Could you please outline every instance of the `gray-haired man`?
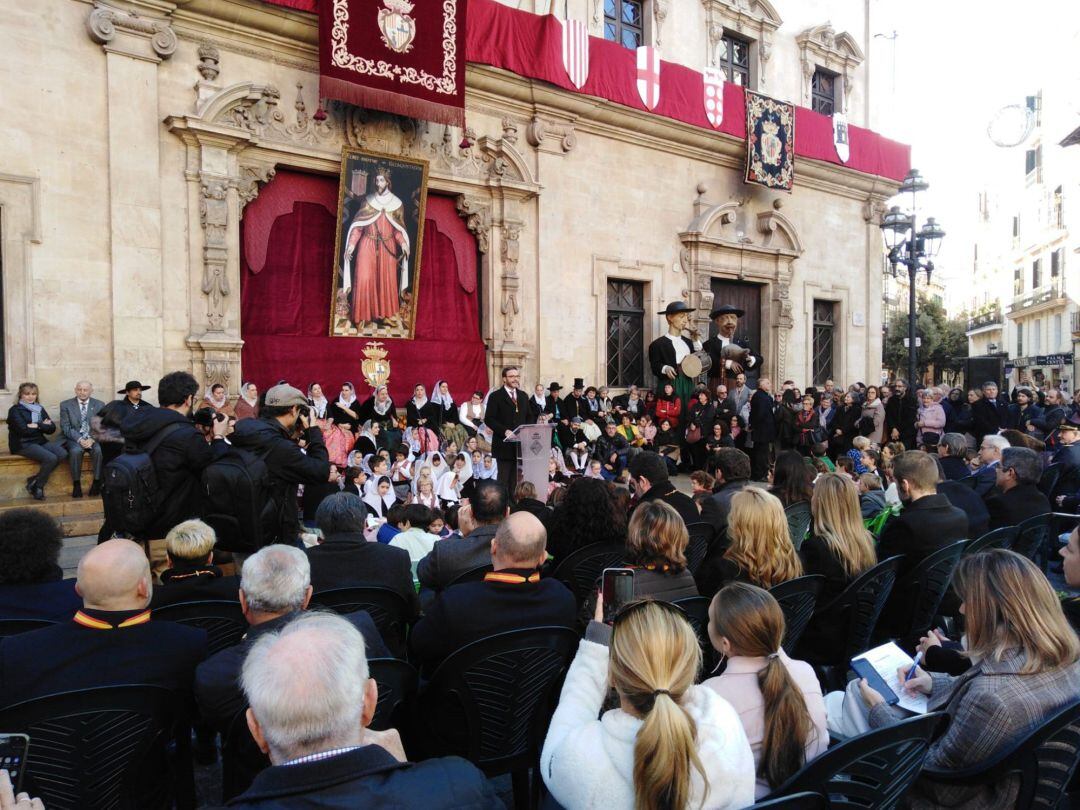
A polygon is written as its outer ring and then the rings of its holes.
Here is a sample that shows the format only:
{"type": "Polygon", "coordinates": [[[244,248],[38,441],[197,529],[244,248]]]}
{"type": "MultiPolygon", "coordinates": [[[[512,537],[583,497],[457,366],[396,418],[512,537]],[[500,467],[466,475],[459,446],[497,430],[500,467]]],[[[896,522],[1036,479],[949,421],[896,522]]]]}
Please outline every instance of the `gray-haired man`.
{"type": "Polygon", "coordinates": [[[89,452],[92,459],[93,479],[89,494],[91,498],[100,494],[102,474],[102,450],[100,444],[91,437],[91,421],[104,406],[103,402],[92,397],[93,387],[90,382],[83,380],[75,384],[75,397],[60,402],[60,425],[69,459],[73,485],[71,497],[82,498],[81,473],[84,454],[89,452]]]}

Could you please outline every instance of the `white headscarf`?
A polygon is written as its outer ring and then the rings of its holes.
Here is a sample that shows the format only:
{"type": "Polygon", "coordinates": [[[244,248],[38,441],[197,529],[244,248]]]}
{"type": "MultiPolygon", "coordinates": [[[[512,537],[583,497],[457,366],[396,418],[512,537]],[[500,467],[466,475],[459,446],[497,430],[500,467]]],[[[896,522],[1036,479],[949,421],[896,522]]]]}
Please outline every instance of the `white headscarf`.
{"type": "Polygon", "coordinates": [[[317,383],[312,383],[308,388],[308,397],[312,404],[317,418],[322,419],[326,418],[326,411],[329,403],[324,394],[317,399],[311,396],[312,387],[317,383]]]}
{"type": "Polygon", "coordinates": [[[438,483],[437,494],[439,499],[445,501],[455,503],[460,500],[461,488],[464,482],[465,478],[462,477],[465,471],[463,469],[457,480],[454,479],[454,475],[450,472],[440,478],[438,483]]]}
{"type": "Polygon", "coordinates": [[[252,407],[256,406],[258,402],[258,398],[257,396],[253,399],[248,399],[247,394],[248,389],[254,384],[249,381],[242,384],[240,396],[248,405],[252,407]]]}
{"type": "MultiPolygon", "coordinates": [[[[426,394],[422,400],[417,400],[415,393],[411,400],[414,405],[418,411],[422,409],[427,405],[429,401],[426,394]]],[[[415,392],[415,385],[414,390],[415,392]]]]}
{"type": "Polygon", "coordinates": [[[498,470],[497,461],[489,454],[484,454],[480,467],[475,470],[475,475],[478,480],[492,480],[497,479],[498,470]],[[492,467],[488,469],[485,464],[488,459],[492,459],[492,467]]]}
{"type": "Polygon", "coordinates": [[[376,388],[373,398],[373,408],[376,414],[380,416],[385,416],[390,410],[393,404],[392,398],[389,395],[387,386],[381,385],[376,388]],[[379,403],[379,392],[386,392],[387,398],[385,402],[379,403]]]}
{"type": "Polygon", "coordinates": [[[436,380],[434,388],[430,400],[444,410],[448,410],[454,406],[454,402],[448,386],[447,393],[444,398],[440,391],[440,386],[447,381],[443,380],[436,380]]]}
{"type": "MultiPolygon", "coordinates": [[[[217,410],[224,408],[227,405],[228,399],[227,389],[222,388],[222,394],[220,399],[213,398],[213,387],[218,384],[213,384],[207,388],[204,399],[210,406],[217,410]]],[[[248,403],[253,405],[255,403],[248,403]]]]}
{"type": "Polygon", "coordinates": [[[396,498],[392,484],[387,476],[384,475],[367,483],[374,486],[365,487],[366,491],[364,499],[365,504],[376,514],[381,517],[385,517],[387,510],[394,505],[396,498]],[[378,491],[378,484],[384,480],[391,485],[387,493],[380,498],[378,491]]]}
{"type": "Polygon", "coordinates": [[[356,401],[356,397],[355,388],[351,382],[346,381],[343,386],[336,405],[353,410],[353,405],[356,401]],[[343,395],[346,384],[348,386],[351,393],[350,399],[345,399],[343,395]]]}

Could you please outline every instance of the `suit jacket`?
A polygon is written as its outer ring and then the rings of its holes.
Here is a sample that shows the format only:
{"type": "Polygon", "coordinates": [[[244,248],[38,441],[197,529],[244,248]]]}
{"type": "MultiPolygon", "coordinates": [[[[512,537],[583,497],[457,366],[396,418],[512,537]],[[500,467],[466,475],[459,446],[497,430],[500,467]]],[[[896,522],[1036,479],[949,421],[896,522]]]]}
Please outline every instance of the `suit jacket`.
{"type": "Polygon", "coordinates": [[[340,533],[327,535],[320,544],[305,549],[311,568],[311,582],[314,593],[318,593],[339,588],[370,586],[384,587],[399,593],[411,607],[411,617],[419,615],[420,605],[413,582],[410,557],[407,551],[381,542],[369,543],[362,533],[340,533]]]}
{"type": "Polygon", "coordinates": [[[943,494],[935,494],[924,497],[905,505],[900,514],[893,517],[886,523],[878,542],[878,556],[880,561],[899,554],[906,555],[899,568],[898,578],[902,578],[930,554],[956,541],[968,538],[968,517],[963,511],[952,505],[943,494]]]}
{"type": "Polygon", "coordinates": [[[742,410],[749,402],[754,392],[749,386],[743,386],[741,393],[734,385],[729,387],[728,392],[728,401],[733,403],[737,415],[741,415],[742,410]]]}
{"type": "Polygon", "coordinates": [[[75,592],[75,579],[64,579],[61,569],[57,566],[50,578],[36,583],[0,585],[0,620],[23,619],[55,621],[68,621],[82,605],[82,598],[75,592]]]}
{"type": "Polygon", "coordinates": [[[497,524],[480,525],[467,537],[442,540],[437,543],[429,554],[419,561],[417,567],[417,578],[424,587],[436,591],[441,591],[460,575],[466,572],[482,566],[491,564],[491,541],[497,529],[497,524]]]}
{"type": "MultiPolygon", "coordinates": [[[[657,393],[661,393],[665,384],[672,381],[662,372],[663,366],[670,366],[679,374],[674,344],[665,334],[650,343],[648,350],[648,357],[651,370],[656,379],[657,393]]],[[[681,339],[692,353],[694,350],[694,344],[689,338],[681,337],[681,339]]]]}
{"type": "Polygon", "coordinates": [[[957,481],[972,475],[971,471],[963,459],[956,456],[946,456],[939,459],[947,480],[952,481],[957,481]]]}
{"type": "MultiPolygon", "coordinates": [[[[708,352],[712,360],[712,364],[709,374],[710,378],[734,379],[739,372],[725,368],[726,361],[721,356],[723,344],[719,335],[714,335],[704,342],[703,349],[708,352]]],[[[751,352],[746,362],[742,363],[744,373],[759,373],[763,362],[761,356],[751,352]]],[[[734,339],[728,342],[745,349],[751,349],[745,341],[734,339]]]]}
{"type": "Polygon", "coordinates": [[[971,431],[978,444],[986,434],[995,434],[1009,424],[1009,406],[996,400],[992,402],[983,397],[971,405],[972,419],[971,431]]]}
{"type": "Polygon", "coordinates": [[[1055,452],[1051,462],[1061,465],[1061,475],[1054,489],[1054,494],[1073,494],[1080,490],[1080,441],[1069,445],[1063,446],[1055,452]]]}
{"type": "MultiPolygon", "coordinates": [[[[951,719],[944,733],[930,745],[925,767],[937,770],[960,770],[986,762],[1007,748],[1020,736],[1075,699],[1080,689],[1080,662],[1030,675],[1019,675],[1025,659],[1018,650],[1011,650],[1001,661],[985,658],[957,677],[933,672],[933,684],[928,706],[929,711],[945,711],[951,719]]],[[[905,805],[920,810],[945,807],[961,810],[1014,807],[1019,785],[1016,775],[971,786],[937,784],[924,775],[918,779],[905,798],[905,805]]],[[[905,714],[883,703],[870,710],[868,721],[872,729],[898,722],[905,714]]]]}
{"type": "Polygon", "coordinates": [[[776,420],[773,410],[774,405],[773,396],[759,389],[755,391],[750,401],[750,421],[749,426],[753,440],[756,446],[759,442],[766,444],[775,440],[777,436],[777,427],[776,420]]]}
{"type": "Polygon", "coordinates": [[[974,474],[977,480],[974,490],[980,497],[986,499],[999,493],[996,487],[996,471],[999,461],[991,465],[985,465],[979,468],[974,474]]]}
{"type": "MultiPolygon", "coordinates": [[[[82,418],[77,397],[60,402],[60,426],[63,437],[70,443],[77,444],[81,436],[80,430],[82,418]]],[[[104,402],[90,397],[87,403],[87,411],[86,424],[89,438],[90,420],[97,415],[104,406],[104,402]]]]}
{"type": "Polygon", "coordinates": [[[570,420],[579,416],[582,420],[595,419],[592,411],[588,404],[585,396],[575,397],[572,392],[561,400],[561,418],[570,420]]]}
{"type": "Polygon", "coordinates": [[[991,530],[1007,526],[1017,525],[1030,518],[1049,513],[1053,511],[1047,497],[1034,484],[1023,484],[987,499],[986,504],[990,518],[989,526],[991,530]]]}
{"type": "Polygon", "coordinates": [[[384,749],[375,745],[367,745],[325,759],[290,765],[273,766],[258,774],[248,790],[228,802],[228,807],[257,808],[264,810],[295,810],[300,806],[330,810],[352,810],[356,808],[401,808],[422,807],[426,810],[502,810],[503,806],[484,775],[473,764],[457,757],[429,759],[419,763],[399,762],[384,749]]]}
{"type": "MultiPolygon", "coordinates": [[[[554,578],[543,578],[535,582],[512,583],[484,581],[462,583],[446,588],[428,608],[424,617],[414,625],[409,637],[410,660],[419,664],[428,675],[450,654],[470,643],[498,633],[529,627],[556,626],[574,628],[578,605],[574,596],[564,584],[554,578]]],[[[516,574],[526,577],[535,571],[510,569],[499,573],[516,574]]]]}
{"type": "Polygon", "coordinates": [[[711,495],[702,500],[699,521],[708,522],[714,529],[715,546],[722,546],[726,549],[727,541],[724,535],[730,510],[731,498],[750,483],[746,480],[738,480],[725,483],[711,495]]]}
{"type": "Polygon", "coordinates": [[[153,609],[169,605],[192,601],[221,600],[238,602],[240,576],[224,576],[216,565],[200,565],[196,566],[185,563],[180,563],[160,573],[162,584],[154,587],[150,607],[153,609]]]}
{"type": "Polygon", "coordinates": [[[531,398],[520,390],[516,391],[516,406],[503,386],[490,393],[484,419],[485,425],[492,430],[492,455],[501,462],[516,463],[517,453],[517,443],[506,443],[504,436],[506,430],[513,430],[523,424],[528,424],[534,421],[530,404],[531,398]]]}
{"type": "Polygon", "coordinates": [[[659,500],[674,508],[688,526],[692,523],[703,522],[703,518],[694,501],[690,497],[676,489],[670,480],[665,480],[654,485],[641,497],[638,505],[648,501],[659,500]]]}
{"type": "Polygon", "coordinates": [[[112,630],[96,629],[71,621],[5,638],[0,644],[0,686],[5,704],[9,705],[59,692],[125,684],[159,685],[182,693],[189,693],[196,665],[207,656],[206,631],[169,622],[152,621],[119,628],[120,623],[140,615],[146,611],[97,611],[83,608],[84,614],[114,626],[112,630]]]}
{"type": "Polygon", "coordinates": [[[955,481],[944,481],[938,483],[937,488],[938,493],[945,496],[952,505],[964,511],[968,518],[968,539],[974,539],[979,537],[987,532],[990,518],[986,503],[981,497],[965,484],[955,481]]]}
{"type": "MultiPolygon", "coordinates": [[[[802,561],[805,575],[823,575],[825,580],[817,602],[818,609],[827,606],[854,580],[847,574],[840,560],[819,536],[812,534],[803,541],[798,553],[802,561]]],[[[838,633],[829,616],[821,615],[812,618],[798,644],[796,658],[808,660],[816,663],[834,661],[843,654],[847,641],[843,633],[838,633]]]]}
{"type": "MultiPolygon", "coordinates": [[[[201,717],[222,733],[226,732],[233,717],[248,705],[240,685],[240,674],[246,655],[257,639],[266,633],[280,629],[301,614],[297,612],[284,615],[250,627],[240,643],[220,651],[199,664],[193,675],[194,692],[199,708],[201,717]]],[[[343,616],[363,634],[367,658],[391,657],[370,615],[364,610],[343,616]]]]}

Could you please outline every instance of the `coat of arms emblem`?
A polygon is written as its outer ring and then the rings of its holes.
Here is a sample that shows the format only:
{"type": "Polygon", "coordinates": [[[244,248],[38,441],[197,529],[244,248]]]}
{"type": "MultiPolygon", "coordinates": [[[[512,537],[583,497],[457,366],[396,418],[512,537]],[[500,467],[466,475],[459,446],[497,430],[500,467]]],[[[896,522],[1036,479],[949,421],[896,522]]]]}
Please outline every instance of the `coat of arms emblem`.
{"type": "Polygon", "coordinates": [[[382,40],[387,47],[398,53],[406,53],[411,50],[413,41],[416,35],[416,22],[409,14],[415,6],[407,0],[382,0],[385,7],[378,10],[378,22],[382,35],[382,40]]]}
{"type": "Polygon", "coordinates": [[[367,344],[363,347],[362,352],[365,358],[361,364],[361,370],[367,383],[374,389],[386,384],[390,376],[390,364],[387,359],[388,351],[383,348],[384,344],[376,341],[367,344]]]}
{"type": "Polygon", "coordinates": [[[760,144],[760,148],[762,160],[766,163],[774,166],[779,165],[782,153],[782,142],[778,135],[779,128],[778,124],[772,121],[764,121],[761,126],[762,132],[760,144]]]}
{"type": "Polygon", "coordinates": [[[844,163],[848,161],[850,152],[849,147],[849,132],[846,117],[843,113],[833,113],[832,120],[834,145],[839,159],[844,163]]]}

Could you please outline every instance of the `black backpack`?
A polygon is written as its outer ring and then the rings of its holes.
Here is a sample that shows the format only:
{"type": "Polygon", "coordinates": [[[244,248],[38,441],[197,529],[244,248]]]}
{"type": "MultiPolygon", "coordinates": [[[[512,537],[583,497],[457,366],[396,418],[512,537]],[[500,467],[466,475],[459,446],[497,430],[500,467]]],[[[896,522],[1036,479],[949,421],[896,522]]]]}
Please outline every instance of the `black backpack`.
{"type": "Polygon", "coordinates": [[[137,536],[149,531],[158,515],[160,503],[159,487],[151,455],[166,438],[180,428],[191,423],[176,422],[160,428],[140,450],[127,450],[105,466],[102,490],[103,508],[107,524],[114,531],[137,536]]]}
{"type": "Polygon", "coordinates": [[[253,452],[231,446],[224,455],[216,459],[203,470],[201,481],[203,490],[201,519],[214,529],[217,537],[216,548],[248,554],[277,541],[281,526],[279,508],[274,499],[269,471],[265,461],[253,452]]]}

